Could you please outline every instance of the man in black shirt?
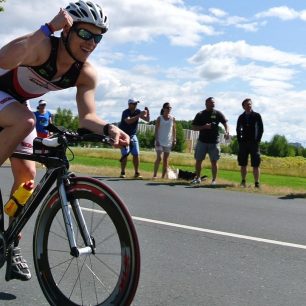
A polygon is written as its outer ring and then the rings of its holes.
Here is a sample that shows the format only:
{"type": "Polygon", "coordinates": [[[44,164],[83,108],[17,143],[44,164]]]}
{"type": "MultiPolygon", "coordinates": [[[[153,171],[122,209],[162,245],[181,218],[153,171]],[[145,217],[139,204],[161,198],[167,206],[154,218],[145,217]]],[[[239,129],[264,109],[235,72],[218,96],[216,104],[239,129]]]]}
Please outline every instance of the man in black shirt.
{"type": "Polygon", "coordinates": [[[211,163],[212,177],[212,185],[216,185],[216,179],[218,168],[217,162],[220,158],[219,133],[219,123],[222,123],[225,129],[225,137],[229,137],[229,131],[226,117],[219,111],[214,109],[215,105],[215,101],[213,97],[206,98],[206,109],[198,113],[195,117],[192,124],[192,129],[200,132],[198,140],[196,147],[194,156],[196,160],[195,169],[196,175],[192,183],[195,184],[199,184],[201,181],[201,177],[202,163],[208,152],[210,159],[211,163]]]}
{"type": "Polygon", "coordinates": [[[242,106],[245,112],[238,117],[236,129],[238,144],[239,144],[238,161],[241,168],[241,178],[242,176],[241,186],[244,187],[246,186],[246,180],[248,159],[248,155],[252,156],[251,157],[251,165],[253,168],[253,172],[255,183],[255,188],[259,188],[259,183],[260,171],[259,167],[261,162],[259,145],[264,131],[262,119],[260,114],[252,110],[252,100],[248,98],[242,102],[242,106]]]}

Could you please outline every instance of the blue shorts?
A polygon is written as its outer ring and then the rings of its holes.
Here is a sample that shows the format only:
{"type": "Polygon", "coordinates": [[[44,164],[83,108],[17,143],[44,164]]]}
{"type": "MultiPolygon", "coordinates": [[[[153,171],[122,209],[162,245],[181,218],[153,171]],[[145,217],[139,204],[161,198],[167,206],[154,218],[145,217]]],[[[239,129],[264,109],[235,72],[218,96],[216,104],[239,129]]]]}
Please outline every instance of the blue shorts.
{"type": "Polygon", "coordinates": [[[136,135],[132,135],[134,136],[130,136],[130,146],[122,148],[121,151],[122,156],[124,156],[130,153],[134,156],[138,156],[140,151],[139,150],[139,144],[138,139],[136,135]]]}

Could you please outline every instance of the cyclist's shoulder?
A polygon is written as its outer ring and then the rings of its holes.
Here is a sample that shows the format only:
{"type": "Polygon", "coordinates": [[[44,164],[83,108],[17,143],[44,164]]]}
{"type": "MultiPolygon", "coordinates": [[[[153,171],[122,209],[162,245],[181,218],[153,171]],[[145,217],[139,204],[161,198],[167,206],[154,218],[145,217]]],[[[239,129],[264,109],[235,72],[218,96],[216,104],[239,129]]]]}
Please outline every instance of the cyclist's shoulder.
{"type": "Polygon", "coordinates": [[[87,61],[82,64],[82,66],[78,79],[76,83],[76,86],[87,86],[91,87],[96,85],[98,77],[97,76],[97,71],[93,65],[89,62],[87,61]]]}

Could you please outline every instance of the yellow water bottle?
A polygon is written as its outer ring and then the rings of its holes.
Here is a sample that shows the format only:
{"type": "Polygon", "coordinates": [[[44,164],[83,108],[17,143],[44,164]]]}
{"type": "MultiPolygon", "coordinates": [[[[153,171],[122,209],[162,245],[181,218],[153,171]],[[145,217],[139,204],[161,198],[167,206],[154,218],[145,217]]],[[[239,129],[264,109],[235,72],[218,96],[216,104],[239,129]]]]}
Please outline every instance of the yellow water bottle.
{"type": "Polygon", "coordinates": [[[12,217],[17,215],[22,207],[23,207],[33,192],[34,188],[34,182],[35,181],[31,180],[21,184],[17,190],[16,190],[8,201],[5,205],[4,208],[5,213],[9,216],[12,217]]]}

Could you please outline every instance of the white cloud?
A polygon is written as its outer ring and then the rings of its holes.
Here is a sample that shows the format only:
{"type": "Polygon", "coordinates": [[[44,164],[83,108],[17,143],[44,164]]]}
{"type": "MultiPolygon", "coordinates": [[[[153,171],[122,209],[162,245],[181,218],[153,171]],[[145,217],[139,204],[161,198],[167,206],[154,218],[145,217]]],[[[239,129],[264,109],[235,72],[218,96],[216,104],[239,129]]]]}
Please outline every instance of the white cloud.
{"type": "Polygon", "coordinates": [[[258,31],[259,25],[257,22],[252,22],[254,23],[237,24],[236,27],[239,28],[243,29],[248,32],[254,32],[258,31]]]}
{"type": "Polygon", "coordinates": [[[272,17],[278,18],[285,21],[300,18],[305,20],[305,10],[300,12],[286,6],[278,6],[280,7],[275,7],[271,8],[266,11],[261,12],[257,14],[256,15],[257,18],[272,17]]]}
{"type": "Polygon", "coordinates": [[[209,11],[211,14],[217,17],[224,17],[228,15],[228,13],[220,9],[216,8],[210,8],[209,11]]]}
{"type": "Polygon", "coordinates": [[[190,62],[195,63],[201,62],[207,58],[215,58],[219,59],[228,58],[245,59],[259,61],[265,63],[272,63],[283,66],[295,65],[299,65],[306,68],[306,56],[284,52],[276,49],[270,46],[260,45],[258,46],[249,44],[244,41],[230,42],[232,41],[225,41],[214,44],[210,44],[202,46],[196,54],[190,58],[190,62]]]}
{"type": "Polygon", "coordinates": [[[147,42],[158,36],[167,36],[173,45],[193,46],[197,44],[201,41],[203,35],[214,35],[218,34],[213,27],[205,23],[205,15],[203,15],[196,10],[185,6],[182,1],[172,1],[158,0],[150,1],[134,0],[114,2],[115,1],[105,0],[104,3],[108,10],[112,32],[112,39],[116,42],[124,43],[130,41],[138,42],[142,41],[147,42]]]}

